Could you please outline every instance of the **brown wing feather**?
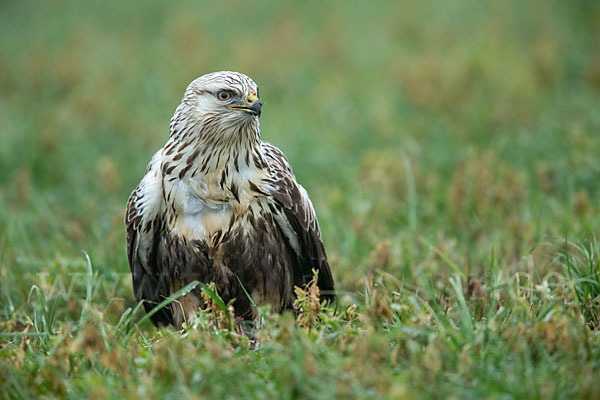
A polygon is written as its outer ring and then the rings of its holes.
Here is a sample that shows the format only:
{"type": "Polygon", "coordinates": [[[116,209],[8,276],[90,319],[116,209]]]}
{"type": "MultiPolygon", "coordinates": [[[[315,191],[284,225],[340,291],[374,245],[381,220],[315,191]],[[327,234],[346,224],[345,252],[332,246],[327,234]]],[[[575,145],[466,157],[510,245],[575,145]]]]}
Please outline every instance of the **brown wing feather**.
{"type": "Polygon", "coordinates": [[[334,299],[334,282],[327,259],[315,211],[305,190],[297,183],[287,158],[279,149],[267,142],[263,142],[263,147],[268,158],[274,175],[273,190],[271,194],[286,218],[277,220],[283,231],[291,231],[297,239],[297,262],[294,266],[294,284],[301,286],[309,282],[313,275],[312,270],[318,269],[318,286],[324,299],[331,301],[334,299]]]}
{"type": "MultiPolygon", "coordinates": [[[[128,259],[132,276],[134,294],[137,301],[144,301],[144,308],[148,312],[169,295],[169,275],[161,270],[161,266],[155,265],[155,256],[160,239],[162,226],[161,219],[156,216],[144,218],[142,205],[143,195],[139,184],[131,195],[126,206],[125,221],[128,259]]],[[[165,307],[151,317],[152,322],[156,324],[168,324],[172,322],[172,314],[169,308],[165,307]]],[[[152,163],[148,167],[147,174],[151,172],[152,163]]]]}

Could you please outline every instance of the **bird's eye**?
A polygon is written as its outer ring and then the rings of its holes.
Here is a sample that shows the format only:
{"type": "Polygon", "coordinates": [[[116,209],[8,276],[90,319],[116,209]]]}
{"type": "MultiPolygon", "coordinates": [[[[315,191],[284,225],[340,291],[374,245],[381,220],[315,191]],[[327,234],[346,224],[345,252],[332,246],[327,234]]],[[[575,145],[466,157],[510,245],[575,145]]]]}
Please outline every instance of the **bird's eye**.
{"type": "Polygon", "coordinates": [[[227,91],[220,91],[217,95],[218,99],[222,101],[225,101],[230,99],[231,97],[231,93],[227,91]]]}

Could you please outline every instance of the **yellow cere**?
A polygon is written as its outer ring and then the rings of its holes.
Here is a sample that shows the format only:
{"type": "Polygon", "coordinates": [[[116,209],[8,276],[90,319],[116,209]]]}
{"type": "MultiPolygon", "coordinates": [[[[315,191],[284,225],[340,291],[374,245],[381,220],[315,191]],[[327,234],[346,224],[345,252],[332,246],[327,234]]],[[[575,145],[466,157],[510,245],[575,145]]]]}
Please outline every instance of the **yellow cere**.
{"type": "Polygon", "coordinates": [[[257,98],[257,97],[256,93],[250,93],[247,98],[247,103],[250,104],[254,102],[257,98]]]}

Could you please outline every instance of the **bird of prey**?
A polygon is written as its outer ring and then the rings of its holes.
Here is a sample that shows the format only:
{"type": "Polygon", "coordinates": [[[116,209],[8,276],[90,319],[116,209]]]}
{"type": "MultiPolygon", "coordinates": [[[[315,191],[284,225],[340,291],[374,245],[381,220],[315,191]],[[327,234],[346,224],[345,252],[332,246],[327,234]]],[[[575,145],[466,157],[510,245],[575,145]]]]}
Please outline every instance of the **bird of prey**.
{"type": "MultiPolygon", "coordinates": [[[[170,122],[170,136],[164,147],[154,154],[141,181],[128,200],[125,218],[128,257],[136,300],[143,301],[147,311],[194,280],[207,284],[214,283],[219,294],[226,303],[232,300],[236,317],[240,320],[257,321],[256,305],[270,305],[273,312],[280,312],[291,307],[295,299],[294,286],[302,287],[313,278],[313,269],[319,270],[317,283],[323,300],[333,301],[334,285],[315,212],[305,189],[297,182],[287,158],[277,147],[261,139],[259,120],[262,105],[255,82],[243,73],[222,71],[203,75],[190,83],[170,122]]],[[[196,289],[151,316],[154,325],[169,324],[179,327],[204,306],[201,291],[196,289]]]]}

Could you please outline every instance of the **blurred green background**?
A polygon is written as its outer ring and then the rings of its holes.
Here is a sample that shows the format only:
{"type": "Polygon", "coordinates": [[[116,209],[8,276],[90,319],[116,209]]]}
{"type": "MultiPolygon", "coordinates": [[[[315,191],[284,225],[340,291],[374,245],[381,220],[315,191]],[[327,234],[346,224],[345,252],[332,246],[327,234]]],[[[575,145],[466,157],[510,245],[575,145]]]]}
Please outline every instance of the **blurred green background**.
{"type": "Polygon", "coordinates": [[[176,381],[184,394],[188,378],[168,374],[182,369],[190,374],[218,367],[225,382],[205,374],[208,390],[247,390],[252,383],[257,397],[287,390],[290,398],[313,393],[353,393],[358,397],[407,396],[406,387],[433,397],[438,389],[461,398],[497,391],[523,398],[598,394],[589,378],[599,367],[597,339],[584,357],[568,343],[590,343],[597,328],[598,302],[586,301],[600,293],[600,286],[580,271],[590,290],[576,300],[571,281],[532,305],[529,291],[498,310],[494,302],[480,313],[482,300],[461,297],[487,290],[488,300],[500,296],[486,281],[525,271],[542,274],[555,271],[571,278],[571,270],[556,261],[566,239],[597,250],[600,222],[600,2],[591,0],[417,1],[262,2],[5,0],[0,2],[0,320],[13,346],[0,349],[10,374],[0,373],[8,393],[59,393],[85,397],[94,389],[132,391],[114,365],[140,372],[139,358],[158,354],[156,370],[137,376],[136,384],[158,396],[176,381]],[[134,305],[125,250],[123,214],[127,198],[141,178],[153,153],[167,141],[169,121],[189,82],[202,74],[225,69],[243,72],[258,82],[263,103],[262,137],[283,149],[315,204],[342,307],[358,303],[357,320],[330,337],[335,346],[304,337],[300,329],[286,342],[285,329],[268,331],[272,339],[261,352],[247,352],[220,365],[211,358],[233,351],[218,335],[150,347],[126,341],[111,350],[119,362],[84,355],[91,325],[118,336],[122,312],[134,305]],[[24,354],[25,345],[10,334],[38,327],[47,305],[32,300],[35,286],[51,297],[60,276],[69,294],[45,299],[53,304],[54,322],[43,319],[46,339],[24,354]],[[96,279],[107,286],[87,301],[84,275],[87,264],[82,250],[89,254],[96,279]],[[71,371],[62,375],[50,350],[71,362],[71,371]],[[345,383],[335,386],[315,378],[310,362],[320,373],[345,383]],[[101,322],[85,323],[82,308],[97,310],[101,322]],[[557,334],[567,328],[580,329],[572,342],[557,334]],[[587,326],[572,308],[584,304],[587,326]],[[69,331],[81,338],[71,347],[69,331]],[[165,375],[164,388],[152,380],[165,375]],[[88,374],[73,383],[68,376],[88,374]],[[501,323],[492,321],[504,309],[501,323]],[[470,312],[480,317],[471,325],[470,312]]]}
{"type": "Polygon", "coordinates": [[[459,262],[484,262],[492,250],[510,267],[544,240],[554,237],[588,238],[599,232],[600,144],[600,3],[592,1],[508,1],[491,4],[470,0],[448,3],[430,2],[194,2],[4,1],[0,7],[0,227],[2,302],[21,302],[39,270],[80,268],[82,249],[89,253],[96,270],[127,272],[122,216],[127,197],[140,179],[152,154],[166,142],[170,118],[189,81],[204,73],[225,69],[245,72],[259,84],[265,109],[261,121],[263,138],[276,144],[287,154],[301,183],[308,189],[318,213],[336,278],[349,290],[369,267],[370,254],[382,241],[391,248],[390,271],[402,276],[427,267],[418,260],[427,254],[425,242],[452,248],[459,262]]]}

